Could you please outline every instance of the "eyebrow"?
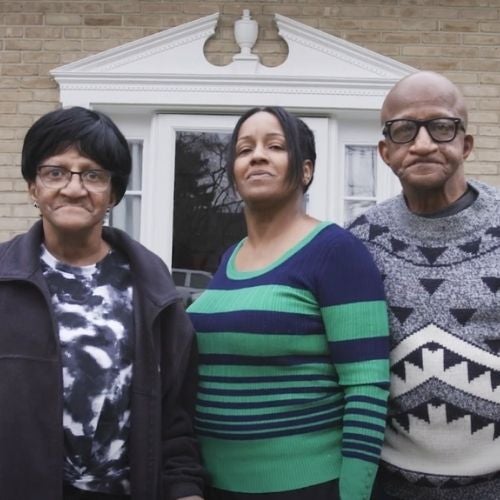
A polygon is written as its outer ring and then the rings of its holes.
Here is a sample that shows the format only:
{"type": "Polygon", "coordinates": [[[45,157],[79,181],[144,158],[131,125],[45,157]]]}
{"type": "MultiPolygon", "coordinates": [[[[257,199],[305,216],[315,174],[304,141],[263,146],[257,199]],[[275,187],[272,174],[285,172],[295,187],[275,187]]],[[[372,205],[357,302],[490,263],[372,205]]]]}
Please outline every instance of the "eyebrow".
{"type": "MultiPolygon", "coordinates": [[[[265,138],[272,138],[277,137],[285,139],[285,135],[283,133],[273,132],[274,133],[269,133],[265,135],[265,138]]],[[[251,139],[253,137],[249,135],[248,135],[237,138],[239,139],[236,141],[239,142],[243,140],[251,139]]]]}
{"type": "MultiPolygon", "coordinates": [[[[36,167],[39,168],[44,167],[61,168],[72,172],[71,168],[67,167],[68,166],[62,164],[48,163],[42,163],[36,167]]],[[[90,166],[90,168],[85,168],[85,166],[81,172],[88,171],[97,171],[104,170],[104,171],[108,170],[101,167],[96,164],[96,166],[90,166]]]]}

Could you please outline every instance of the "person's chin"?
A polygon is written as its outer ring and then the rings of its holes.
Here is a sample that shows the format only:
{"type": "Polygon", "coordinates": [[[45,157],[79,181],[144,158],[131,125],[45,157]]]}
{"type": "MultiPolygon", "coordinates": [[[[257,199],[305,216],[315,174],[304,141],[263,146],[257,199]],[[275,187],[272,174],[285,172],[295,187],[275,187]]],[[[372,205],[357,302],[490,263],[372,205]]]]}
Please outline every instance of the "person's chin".
{"type": "Polygon", "coordinates": [[[61,212],[51,217],[51,222],[53,226],[61,230],[70,231],[76,231],[102,223],[102,219],[91,215],[88,211],[78,211],[74,210],[72,211],[61,212]]]}
{"type": "Polygon", "coordinates": [[[442,187],[446,184],[446,178],[438,173],[434,172],[430,172],[426,173],[420,173],[416,174],[408,175],[401,179],[401,183],[413,189],[432,190],[438,189],[442,187]]]}
{"type": "Polygon", "coordinates": [[[260,182],[256,182],[247,185],[240,193],[241,198],[245,200],[246,199],[251,199],[255,198],[257,199],[269,197],[272,197],[274,193],[273,191],[273,187],[268,184],[270,183],[260,182]]]}

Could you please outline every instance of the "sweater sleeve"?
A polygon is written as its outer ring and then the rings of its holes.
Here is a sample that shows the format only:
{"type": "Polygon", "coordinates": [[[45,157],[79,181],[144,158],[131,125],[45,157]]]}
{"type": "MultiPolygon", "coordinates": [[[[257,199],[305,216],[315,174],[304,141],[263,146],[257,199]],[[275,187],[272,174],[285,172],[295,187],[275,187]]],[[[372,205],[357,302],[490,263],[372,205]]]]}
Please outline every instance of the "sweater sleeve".
{"type": "Polygon", "coordinates": [[[340,475],[340,492],[342,500],[366,500],[370,498],[384,436],[389,382],[389,351],[387,310],[381,277],[369,253],[360,241],[349,235],[330,246],[319,276],[319,300],[331,357],[338,375],[338,381],[344,392],[344,404],[342,447],[342,463],[340,475]]]}

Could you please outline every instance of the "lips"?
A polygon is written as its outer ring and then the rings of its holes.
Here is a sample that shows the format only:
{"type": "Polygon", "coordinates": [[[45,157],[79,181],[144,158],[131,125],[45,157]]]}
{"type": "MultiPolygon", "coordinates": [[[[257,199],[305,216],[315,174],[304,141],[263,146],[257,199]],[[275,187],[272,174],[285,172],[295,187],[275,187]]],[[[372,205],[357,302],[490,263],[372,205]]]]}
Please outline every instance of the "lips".
{"type": "Polygon", "coordinates": [[[420,159],[412,162],[404,168],[408,168],[416,166],[421,166],[432,165],[441,164],[442,162],[436,159],[420,159]]]}
{"type": "Polygon", "coordinates": [[[88,211],[88,208],[82,205],[77,205],[66,204],[55,207],[55,210],[64,209],[80,209],[88,211]]]}
{"type": "Polygon", "coordinates": [[[422,173],[425,173],[440,167],[443,163],[439,161],[427,160],[420,160],[418,161],[414,161],[407,165],[401,166],[403,167],[399,169],[398,174],[399,175],[403,174],[408,171],[422,171],[422,173]]]}
{"type": "Polygon", "coordinates": [[[269,171],[263,170],[254,170],[250,172],[249,172],[247,176],[245,177],[248,179],[258,179],[268,177],[272,177],[272,175],[269,171]]]}

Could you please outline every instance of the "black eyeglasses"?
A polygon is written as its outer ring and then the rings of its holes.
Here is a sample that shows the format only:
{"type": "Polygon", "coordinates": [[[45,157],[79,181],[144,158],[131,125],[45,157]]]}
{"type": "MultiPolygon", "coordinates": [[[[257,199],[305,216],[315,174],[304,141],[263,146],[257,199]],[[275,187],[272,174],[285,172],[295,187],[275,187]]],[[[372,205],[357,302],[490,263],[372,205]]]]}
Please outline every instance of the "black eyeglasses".
{"type": "Polygon", "coordinates": [[[88,191],[97,192],[104,192],[110,184],[111,176],[110,172],[100,169],[94,169],[77,172],[72,171],[60,166],[46,165],[38,166],[37,172],[38,176],[45,187],[52,189],[62,189],[69,184],[73,175],[78,175],[83,185],[88,191]]]}
{"type": "Polygon", "coordinates": [[[434,142],[439,143],[450,142],[454,140],[457,134],[459,129],[466,131],[461,118],[441,117],[428,120],[398,119],[386,121],[382,132],[384,136],[388,137],[393,143],[402,144],[408,143],[414,140],[418,134],[423,125],[434,142]]]}

